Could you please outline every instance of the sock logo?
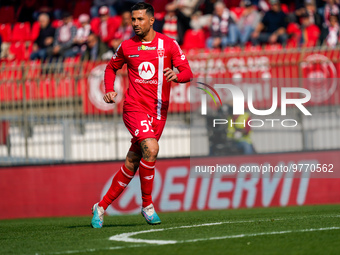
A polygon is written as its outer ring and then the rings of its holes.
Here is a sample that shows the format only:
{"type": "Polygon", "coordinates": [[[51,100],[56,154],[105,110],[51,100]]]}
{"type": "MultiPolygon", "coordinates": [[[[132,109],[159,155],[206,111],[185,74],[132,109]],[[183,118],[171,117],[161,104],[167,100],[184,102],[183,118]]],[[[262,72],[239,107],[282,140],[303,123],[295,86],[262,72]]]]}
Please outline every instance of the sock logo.
{"type": "Polygon", "coordinates": [[[151,176],[145,176],[144,179],[149,180],[153,179],[153,175],[149,175],[151,176]]]}
{"type": "Polygon", "coordinates": [[[127,184],[120,181],[118,181],[119,185],[123,187],[126,187],[127,185],[127,184]]]}

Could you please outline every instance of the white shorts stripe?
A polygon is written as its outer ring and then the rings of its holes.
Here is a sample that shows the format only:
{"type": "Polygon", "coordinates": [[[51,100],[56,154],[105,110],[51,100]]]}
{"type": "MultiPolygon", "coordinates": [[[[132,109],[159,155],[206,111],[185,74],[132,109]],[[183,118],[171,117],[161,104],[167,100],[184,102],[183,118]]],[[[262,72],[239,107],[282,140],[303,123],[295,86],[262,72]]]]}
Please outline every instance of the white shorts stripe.
{"type": "MultiPolygon", "coordinates": [[[[161,115],[162,99],[162,94],[163,78],[164,60],[164,53],[162,56],[158,55],[158,82],[157,97],[158,101],[157,102],[157,119],[161,119],[161,115]]],[[[158,49],[163,49],[164,51],[164,43],[163,39],[158,38],[158,49]]]]}
{"type": "Polygon", "coordinates": [[[140,160],[140,164],[141,164],[145,167],[150,169],[154,169],[156,167],[154,166],[149,166],[144,163],[141,161],[140,160]]]}
{"type": "Polygon", "coordinates": [[[127,174],[123,169],[123,167],[121,167],[121,170],[123,174],[127,177],[131,179],[134,177],[132,176],[127,174]]]}

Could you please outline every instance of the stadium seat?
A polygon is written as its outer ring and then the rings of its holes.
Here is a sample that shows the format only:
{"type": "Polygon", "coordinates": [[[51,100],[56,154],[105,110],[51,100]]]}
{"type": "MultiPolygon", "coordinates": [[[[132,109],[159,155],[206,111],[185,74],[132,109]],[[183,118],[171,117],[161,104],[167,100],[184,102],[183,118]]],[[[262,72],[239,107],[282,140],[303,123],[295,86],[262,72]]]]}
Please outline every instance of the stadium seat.
{"type": "Polygon", "coordinates": [[[40,81],[39,88],[39,92],[38,97],[42,99],[55,98],[56,94],[56,86],[55,81],[56,80],[47,78],[48,79],[42,80],[40,81]]]}
{"type": "Polygon", "coordinates": [[[11,23],[11,24],[15,22],[15,13],[14,6],[5,6],[0,8],[0,24],[11,23]]]}
{"type": "Polygon", "coordinates": [[[78,81],[76,85],[75,83],[76,87],[75,91],[77,96],[82,96],[86,89],[87,81],[88,80],[84,78],[79,80],[78,81]]]}
{"type": "Polygon", "coordinates": [[[90,15],[90,10],[92,3],[92,1],[86,0],[78,0],[75,5],[73,13],[73,18],[76,19],[82,14],[86,14],[90,15]]]}
{"type": "Polygon", "coordinates": [[[81,24],[78,19],[73,19],[73,24],[78,28],[82,27],[81,26],[81,24]]]}
{"type": "Polygon", "coordinates": [[[94,33],[98,35],[99,34],[99,30],[100,18],[96,17],[94,18],[92,18],[90,22],[91,28],[91,29],[94,33]]]}
{"type": "Polygon", "coordinates": [[[38,22],[34,22],[32,26],[31,32],[31,36],[30,40],[34,42],[38,37],[40,32],[40,26],[38,22]]]}
{"type": "Polygon", "coordinates": [[[68,77],[68,78],[63,79],[58,82],[58,84],[56,94],[57,97],[71,97],[75,96],[75,84],[74,79],[72,79],[68,77]]]}
{"type": "Polygon", "coordinates": [[[258,52],[262,50],[260,45],[255,46],[251,45],[245,47],[245,51],[252,52],[258,52]]]}
{"type": "Polygon", "coordinates": [[[299,39],[300,39],[301,35],[301,31],[299,25],[296,23],[289,23],[287,27],[287,33],[289,36],[289,40],[288,38],[287,44],[288,48],[292,48],[297,47],[299,39]]]}
{"type": "Polygon", "coordinates": [[[8,62],[6,65],[6,70],[3,75],[4,75],[4,78],[2,78],[6,80],[13,79],[22,79],[22,74],[23,70],[22,69],[21,62],[19,61],[11,61],[13,62],[8,62]]]}
{"type": "Polygon", "coordinates": [[[8,24],[1,24],[0,27],[0,34],[2,38],[2,41],[5,42],[10,42],[11,40],[12,33],[11,30],[11,24],[7,23],[8,24]]]}
{"type": "Polygon", "coordinates": [[[242,51],[241,47],[237,46],[233,47],[226,47],[224,50],[225,53],[237,53],[242,51]]]}
{"type": "Polygon", "coordinates": [[[230,9],[230,12],[234,15],[237,20],[241,17],[242,14],[245,9],[244,7],[234,7],[230,9]]]}
{"type": "Polygon", "coordinates": [[[19,42],[13,43],[12,43],[9,49],[10,54],[12,54],[14,55],[14,59],[12,60],[20,61],[25,60],[27,59],[25,43],[21,42],[17,41],[19,42]]]}
{"type": "Polygon", "coordinates": [[[12,36],[11,40],[13,43],[27,41],[31,40],[30,22],[25,22],[23,23],[16,23],[13,28],[12,36]]]}
{"type": "Polygon", "coordinates": [[[30,67],[27,73],[27,79],[33,79],[38,78],[41,74],[42,68],[41,64],[41,60],[40,60],[36,59],[38,60],[33,60],[29,61],[29,65],[30,67]]]}
{"type": "Polygon", "coordinates": [[[265,45],[264,49],[266,50],[264,51],[275,51],[280,50],[282,49],[282,45],[280,44],[267,44],[269,45],[265,45]]]}
{"type": "Polygon", "coordinates": [[[315,47],[319,39],[320,35],[320,30],[317,26],[313,24],[306,28],[306,32],[308,39],[308,40],[305,46],[308,47],[315,47]]]}
{"type": "Polygon", "coordinates": [[[61,26],[62,26],[63,22],[62,20],[54,20],[52,23],[52,27],[57,28],[61,26]]]}
{"type": "Polygon", "coordinates": [[[17,86],[19,85],[15,82],[6,82],[1,84],[0,85],[0,100],[3,101],[7,101],[18,100],[22,99],[22,86],[17,86]]]}
{"type": "Polygon", "coordinates": [[[198,49],[205,48],[205,35],[203,30],[194,30],[190,29],[186,31],[185,35],[184,35],[182,48],[185,49],[189,50],[190,49],[198,49]]]}
{"type": "Polygon", "coordinates": [[[80,60],[80,56],[75,56],[77,57],[67,58],[64,60],[64,71],[66,74],[67,75],[74,75],[75,71],[77,68],[77,64],[78,64],[80,60]]]}
{"type": "Polygon", "coordinates": [[[289,14],[289,9],[287,4],[283,4],[282,2],[281,6],[281,10],[286,14],[289,14]]]}
{"type": "Polygon", "coordinates": [[[26,82],[25,80],[26,96],[25,98],[28,100],[37,99],[39,94],[38,93],[38,89],[37,84],[36,82],[31,80],[27,80],[26,82]]]}
{"type": "Polygon", "coordinates": [[[117,15],[118,16],[110,17],[108,20],[108,25],[111,26],[111,30],[109,31],[114,32],[119,28],[119,25],[120,27],[122,21],[122,17],[117,15]]]}

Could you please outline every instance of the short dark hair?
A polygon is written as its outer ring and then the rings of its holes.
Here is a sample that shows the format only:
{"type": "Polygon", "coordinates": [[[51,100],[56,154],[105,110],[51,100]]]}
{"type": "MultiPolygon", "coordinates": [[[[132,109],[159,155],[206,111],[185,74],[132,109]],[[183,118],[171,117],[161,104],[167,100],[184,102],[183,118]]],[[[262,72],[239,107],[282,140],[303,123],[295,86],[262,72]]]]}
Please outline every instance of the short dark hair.
{"type": "Polygon", "coordinates": [[[132,5],[131,12],[133,11],[140,10],[146,10],[146,14],[147,14],[152,17],[154,17],[154,9],[152,5],[144,2],[138,2],[138,3],[133,6],[132,5]]]}

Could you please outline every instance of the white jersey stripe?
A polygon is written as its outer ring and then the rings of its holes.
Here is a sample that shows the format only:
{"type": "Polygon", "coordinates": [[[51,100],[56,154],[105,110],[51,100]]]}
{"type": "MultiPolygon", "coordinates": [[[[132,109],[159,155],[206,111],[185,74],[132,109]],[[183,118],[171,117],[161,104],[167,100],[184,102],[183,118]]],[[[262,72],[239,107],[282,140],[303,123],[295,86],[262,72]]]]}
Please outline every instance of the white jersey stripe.
{"type": "MultiPolygon", "coordinates": [[[[162,99],[162,94],[163,78],[164,60],[164,54],[160,55],[159,53],[158,56],[158,82],[157,97],[158,101],[157,106],[157,119],[161,119],[161,115],[162,99]]],[[[164,51],[164,43],[163,39],[158,38],[158,49],[163,49],[164,51]]]]}

